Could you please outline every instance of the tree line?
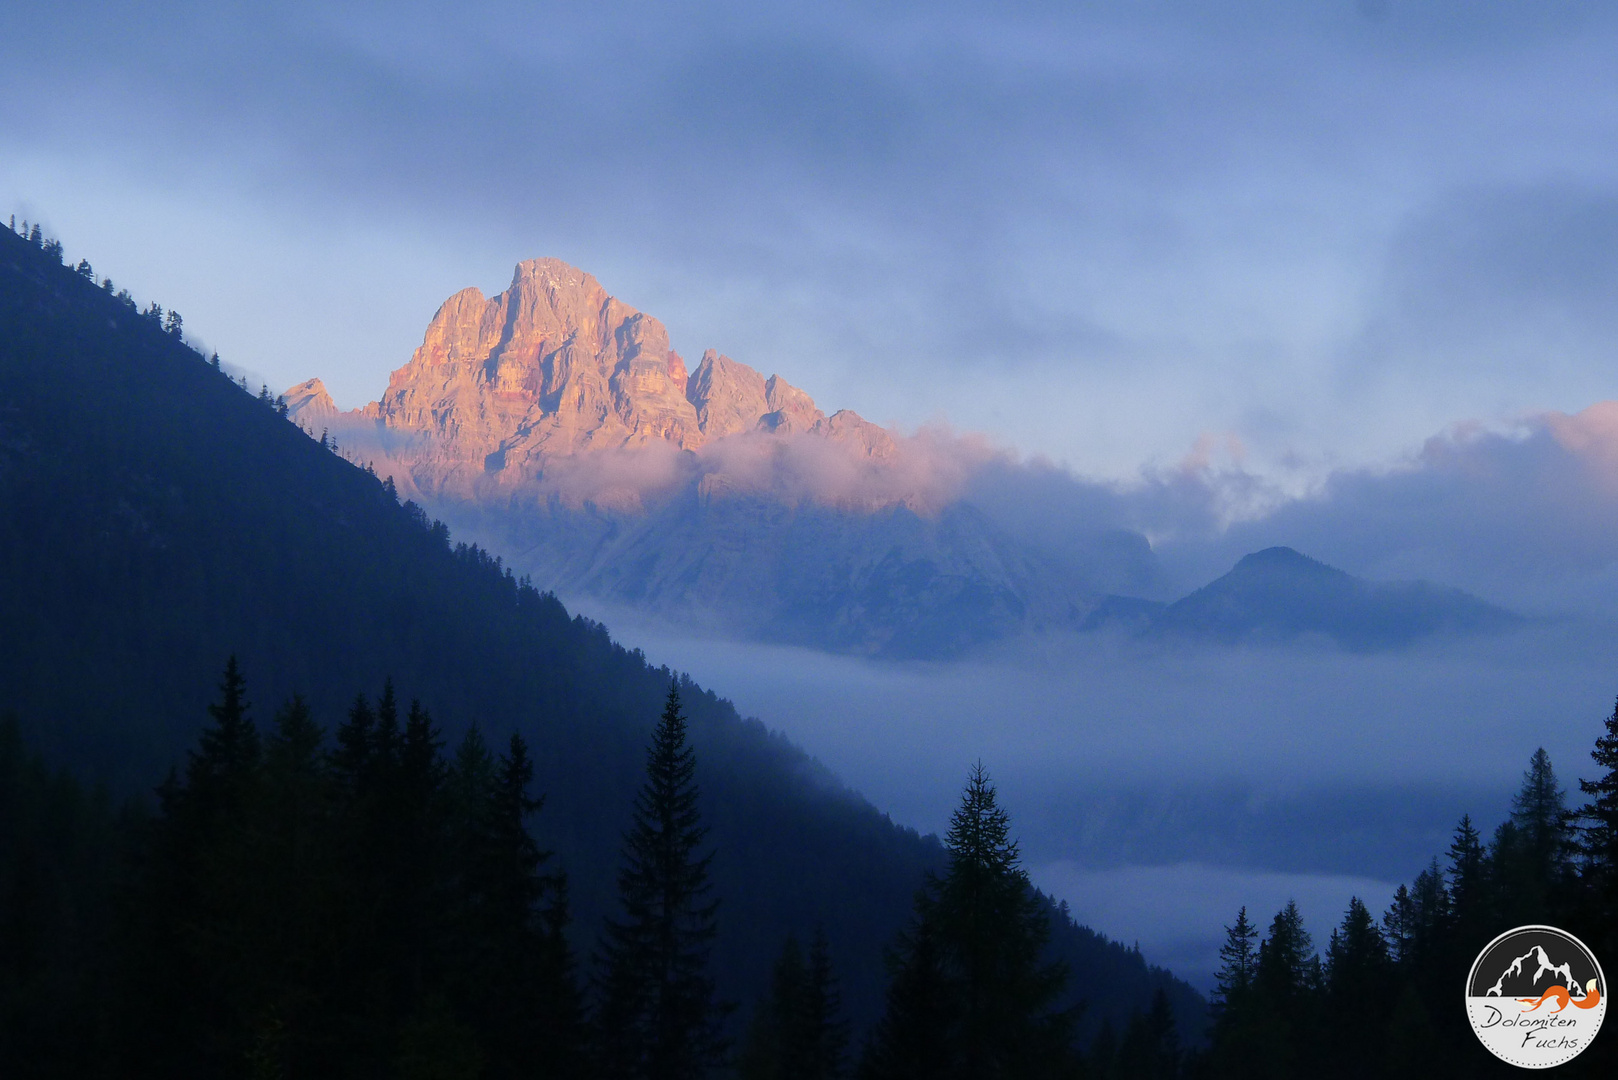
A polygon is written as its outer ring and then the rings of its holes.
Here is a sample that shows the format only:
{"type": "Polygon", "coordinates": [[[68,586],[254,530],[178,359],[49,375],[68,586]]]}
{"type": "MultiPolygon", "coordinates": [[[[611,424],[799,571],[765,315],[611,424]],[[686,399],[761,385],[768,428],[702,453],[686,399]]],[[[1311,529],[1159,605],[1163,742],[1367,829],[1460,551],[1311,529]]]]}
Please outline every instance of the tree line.
{"type": "MultiPolygon", "coordinates": [[[[1435,857],[1411,884],[1401,884],[1380,920],[1356,896],[1320,956],[1294,902],[1276,913],[1263,935],[1243,907],[1227,931],[1212,1009],[1211,1043],[1196,1073],[1215,1078],[1516,1076],[1516,1068],[1494,1059],[1476,1040],[1464,1013],[1463,983],[1477,955],[1500,933],[1520,925],[1551,924],[1575,934],[1609,964],[1618,964],[1618,711],[1616,706],[1592,752],[1598,778],[1578,781],[1584,801],[1572,808],[1544,749],[1534,752],[1506,820],[1486,839],[1468,815],[1461,818],[1443,858],[1435,857]]],[[[1609,1031],[1558,1073],[1610,1077],[1618,1066],[1618,1035],[1609,1031]]]]}
{"type": "MultiPolygon", "coordinates": [[[[64,263],[64,245],[57,239],[47,236],[39,223],[19,222],[14,214],[8,223],[11,231],[38,248],[57,265],[98,286],[127,310],[140,315],[155,328],[177,340],[184,341],[184,319],[177,310],[166,310],[153,300],[142,310],[128,290],[116,288],[110,276],[99,278],[88,259],[82,259],[76,264],[64,263]]],[[[288,407],[283,395],[273,394],[262,384],[256,398],[285,418],[288,414],[288,407]]],[[[215,350],[205,361],[215,370],[223,374],[222,361],[215,350]]],[[[233,381],[243,392],[252,393],[244,375],[233,381]]],[[[336,445],[333,441],[329,447],[336,453],[336,445]]],[[[192,347],[200,358],[203,354],[192,347]]]]}
{"type": "Polygon", "coordinates": [[[14,721],[0,728],[0,1053],[8,1076],[531,1077],[672,1080],[720,1075],[766,1080],[1087,1076],[1087,1062],[1073,1042],[1077,1008],[1055,1008],[1067,972],[1044,956],[1049,933],[1044,902],[1030,886],[987,772],[974,768],[947,838],[948,869],[921,884],[911,921],[889,950],[892,980],[885,1017],[855,1053],[823,931],[784,941],[769,984],[739,1031],[708,970],[719,923],[696,768],[676,681],[646,747],[645,773],[621,847],[618,914],[601,927],[585,957],[574,950],[566,873],[534,838],[544,799],[530,790],[534,764],[520,735],[492,748],[475,725],[451,750],[425,708],[401,702],[390,681],[376,698],[358,697],[329,734],[296,695],[261,729],[233,657],[196,746],[156,791],[155,806],[118,809],[25,752],[14,721]]]}
{"type": "MultiPolygon", "coordinates": [[[[116,289],[111,277],[98,278],[90,262],[82,258],[76,265],[64,263],[64,248],[60,241],[47,236],[39,224],[20,221],[13,214],[10,219],[11,230],[38,248],[58,265],[93,284],[99,283],[100,288],[131,313],[137,313],[153,327],[186,345],[211,368],[245,393],[253,394],[245,374],[233,379],[223,370],[223,362],[216,350],[207,356],[184,339],[184,319],[177,310],[166,310],[153,300],[142,310],[127,289],[116,289]]],[[[277,415],[290,420],[290,410],[284,394],[272,393],[267,384],[262,384],[255,398],[277,415]]],[[[328,430],[322,430],[317,441],[336,456],[375,476],[374,463],[360,461],[345,454],[328,430]]],[[[299,427],[313,439],[314,431],[299,427]]]]}
{"type": "MultiPolygon", "coordinates": [[[[1508,818],[1487,839],[1463,816],[1448,851],[1398,892],[1380,920],[1356,897],[1320,955],[1293,902],[1261,929],[1243,908],[1227,931],[1207,1045],[1183,1045],[1166,999],[1078,1046],[1081,1006],[1058,1007],[1068,973],[1048,956],[1048,907],[1029,882],[993,783],[981,765],[971,771],[945,840],[947,865],[921,882],[909,921],[888,948],[889,987],[883,1017],[856,1047],[822,932],[784,940],[771,979],[740,1028],[708,969],[721,924],[696,768],[676,681],[652,732],[630,826],[621,839],[617,913],[596,930],[572,926],[566,872],[535,839],[544,799],[531,791],[534,764],[520,735],[492,748],[475,725],[450,750],[425,708],[400,701],[390,681],[375,698],[357,697],[329,734],[295,695],[261,731],[233,658],[194,750],[157,790],[153,808],[118,808],[28,755],[13,723],[0,726],[0,1056],[14,1076],[541,1077],[666,1080],[731,1075],[747,1080],[1038,1078],[1320,1077],[1506,1075],[1468,1031],[1459,990],[1474,955],[1504,928],[1537,921],[1564,926],[1610,957],[1618,922],[1618,706],[1593,754],[1603,773],[1579,784],[1586,801],[1571,809],[1546,752],[1534,753],[1508,818]]],[[[1608,1076],[1611,1036],[1563,1071],[1608,1076]]]]}

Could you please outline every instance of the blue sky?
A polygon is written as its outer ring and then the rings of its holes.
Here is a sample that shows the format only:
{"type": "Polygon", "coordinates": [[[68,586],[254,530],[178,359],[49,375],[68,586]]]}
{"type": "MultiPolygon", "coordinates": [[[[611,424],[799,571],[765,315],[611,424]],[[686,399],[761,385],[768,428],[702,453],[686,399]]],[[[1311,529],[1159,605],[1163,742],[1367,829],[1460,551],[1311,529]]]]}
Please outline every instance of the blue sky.
{"type": "Polygon", "coordinates": [[[825,405],[908,426],[941,419],[1102,477],[1180,460],[1208,432],[1267,475],[1298,478],[1403,455],[1453,421],[1580,408],[1612,395],[1613,286],[1618,283],[1618,13],[1604,4],[1344,3],[787,5],[298,4],[40,5],[8,12],[0,37],[0,211],[40,220],[122,285],[183,312],[193,334],[278,387],[319,373],[344,405],[362,404],[409,355],[437,304],[461,286],[503,287],[516,260],[550,253],[589,269],[617,296],[664,319],[685,356],[712,346],[806,387],[825,405]]]}

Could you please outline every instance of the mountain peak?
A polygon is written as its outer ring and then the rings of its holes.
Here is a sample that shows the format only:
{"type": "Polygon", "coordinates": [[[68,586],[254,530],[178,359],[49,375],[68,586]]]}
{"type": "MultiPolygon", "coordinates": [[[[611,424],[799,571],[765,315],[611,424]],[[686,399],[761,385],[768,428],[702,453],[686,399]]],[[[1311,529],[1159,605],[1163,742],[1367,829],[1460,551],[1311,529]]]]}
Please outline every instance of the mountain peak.
{"type": "Polygon", "coordinates": [[[1372,650],[1399,647],[1433,634],[1493,631],[1520,624],[1521,618],[1462,591],[1425,582],[1375,582],[1362,579],[1284,546],[1276,546],[1246,555],[1226,574],[1167,607],[1154,622],[1156,630],[1226,640],[1279,641],[1311,635],[1330,639],[1349,649],[1372,650]]]}
{"type": "Polygon", "coordinates": [[[1232,573],[1247,571],[1268,571],[1281,570],[1300,571],[1318,574],[1345,574],[1341,570],[1305,555],[1295,549],[1285,546],[1273,546],[1243,556],[1234,567],[1232,573]]]}
{"type": "Polygon", "coordinates": [[[557,289],[600,289],[599,284],[592,275],[559,259],[551,257],[542,257],[521,262],[516,266],[513,277],[514,286],[528,278],[549,287],[557,289]]]}
{"type": "MultiPolygon", "coordinates": [[[[815,436],[843,443],[868,460],[892,456],[892,439],[850,412],[831,424],[809,395],[775,374],[769,377],[710,348],[690,374],[660,321],[611,296],[592,275],[559,259],[545,257],[518,263],[508,289],[490,298],[474,287],[458,291],[440,306],[409,362],[391,374],[387,391],[376,405],[350,417],[411,438],[394,441],[419,491],[473,495],[491,482],[502,489],[525,485],[542,475],[548,462],[583,452],[651,446],[692,451],[720,438],[752,432],[815,436]]],[[[313,393],[313,380],[287,392],[299,398],[293,411],[307,422],[337,417],[328,395],[313,393]]]]}
{"type": "Polygon", "coordinates": [[[327,423],[339,413],[331,396],[320,378],[311,378],[286,390],[282,395],[288,408],[288,415],[295,421],[307,427],[315,423],[327,423]]]}

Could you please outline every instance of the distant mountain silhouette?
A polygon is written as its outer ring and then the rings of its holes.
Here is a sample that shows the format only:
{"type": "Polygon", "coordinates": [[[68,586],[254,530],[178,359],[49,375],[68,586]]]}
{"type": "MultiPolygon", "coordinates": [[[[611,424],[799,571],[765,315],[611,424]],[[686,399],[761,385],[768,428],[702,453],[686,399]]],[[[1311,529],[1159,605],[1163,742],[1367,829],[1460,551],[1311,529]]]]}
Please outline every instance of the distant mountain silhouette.
{"type": "MultiPolygon", "coordinates": [[[[178,332],[60,263],[60,247],[41,247],[0,228],[0,687],[0,713],[15,710],[35,745],[60,764],[110,780],[119,792],[149,791],[194,743],[227,655],[238,655],[261,723],[293,692],[302,692],[329,731],[357,693],[376,694],[387,677],[429,709],[451,741],[476,721],[497,746],[514,729],[529,741],[545,805],[535,827],[569,873],[579,949],[584,954],[613,902],[620,839],[643,771],[646,740],[673,676],[519,580],[494,557],[463,545],[373,474],[307,437],[266,397],[255,398],[183,343],[178,332]]],[[[893,823],[800,750],[710,691],[688,683],[683,691],[712,847],[715,895],[723,900],[715,959],[721,992],[735,1002],[754,1001],[788,931],[803,939],[823,924],[855,1023],[874,1020],[886,981],[882,951],[908,917],[924,872],[942,866],[941,845],[893,823]]],[[[1129,950],[1058,918],[1053,946],[1072,965],[1074,995],[1090,999],[1089,1018],[1123,1020],[1165,987],[1184,1026],[1196,1028],[1203,1009],[1196,993],[1129,950]]]]}
{"type": "Polygon", "coordinates": [[[1439,586],[1424,581],[1381,583],[1358,578],[1286,547],[1277,546],[1244,556],[1229,573],[1166,607],[1151,620],[1152,634],[1220,641],[1282,642],[1310,636],[1325,637],[1350,650],[1369,651],[1397,648],[1434,635],[1497,631],[1521,624],[1523,618],[1458,589],[1439,586]]]}

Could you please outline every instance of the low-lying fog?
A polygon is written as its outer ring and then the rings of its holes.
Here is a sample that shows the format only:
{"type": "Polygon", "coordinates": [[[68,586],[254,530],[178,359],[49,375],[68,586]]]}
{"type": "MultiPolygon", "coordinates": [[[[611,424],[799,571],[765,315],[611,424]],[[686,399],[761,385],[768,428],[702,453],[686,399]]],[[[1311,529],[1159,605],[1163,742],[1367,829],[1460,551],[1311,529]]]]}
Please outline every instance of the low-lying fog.
{"type": "Polygon", "coordinates": [[[1543,624],[1502,637],[1436,643],[1396,654],[1355,655],[1324,648],[1161,647],[1092,638],[1024,640],[969,662],[904,664],[870,661],[799,649],[707,639],[585,602],[577,608],[608,623],[617,639],[697,679],[796,741],[898,822],[942,833],[968,767],[980,758],[996,780],[1035,883],[1070,903],[1077,918],[1206,988],[1224,931],[1243,903],[1262,926],[1288,898],[1296,898],[1320,947],[1355,893],[1380,912],[1395,888],[1444,850],[1459,815],[1469,811],[1487,835],[1503,817],[1533,750],[1545,746],[1566,789],[1593,769],[1588,754],[1613,701],[1618,628],[1585,623],[1543,624]]]}

